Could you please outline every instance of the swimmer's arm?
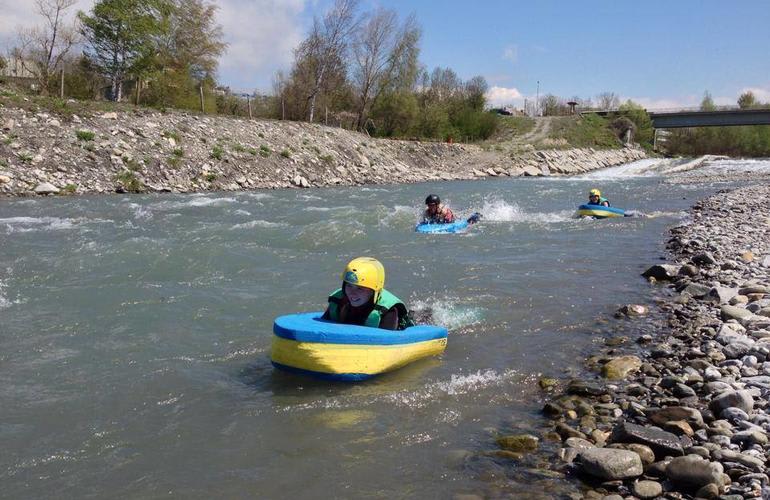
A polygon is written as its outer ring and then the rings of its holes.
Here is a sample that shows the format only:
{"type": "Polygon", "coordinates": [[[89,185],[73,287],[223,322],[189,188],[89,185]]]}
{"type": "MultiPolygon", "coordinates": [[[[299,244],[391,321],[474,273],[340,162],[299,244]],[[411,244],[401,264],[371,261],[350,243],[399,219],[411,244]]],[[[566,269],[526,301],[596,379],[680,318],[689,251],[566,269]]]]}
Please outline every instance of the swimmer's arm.
{"type": "Polygon", "coordinates": [[[388,330],[397,330],[399,321],[398,310],[394,307],[384,314],[380,322],[380,328],[388,330]]]}

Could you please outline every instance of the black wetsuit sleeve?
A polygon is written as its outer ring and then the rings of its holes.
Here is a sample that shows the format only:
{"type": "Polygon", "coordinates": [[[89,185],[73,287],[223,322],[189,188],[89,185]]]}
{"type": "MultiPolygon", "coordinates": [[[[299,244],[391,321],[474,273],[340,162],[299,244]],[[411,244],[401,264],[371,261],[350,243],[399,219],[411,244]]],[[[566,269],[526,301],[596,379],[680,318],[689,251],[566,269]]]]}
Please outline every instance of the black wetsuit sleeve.
{"type": "Polygon", "coordinates": [[[382,316],[380,323],[380,328],[388,330],[397,330],[399,322],[399,316],[397,308],[393,307],[386,313],[382,316]]]}
{"type": "Polygon", "coordinates": [[[327,306],[327,308],[323,314],[321,318],[322,319],[327,320],[331,319],[330,318],[329,308],[327,306]]]}

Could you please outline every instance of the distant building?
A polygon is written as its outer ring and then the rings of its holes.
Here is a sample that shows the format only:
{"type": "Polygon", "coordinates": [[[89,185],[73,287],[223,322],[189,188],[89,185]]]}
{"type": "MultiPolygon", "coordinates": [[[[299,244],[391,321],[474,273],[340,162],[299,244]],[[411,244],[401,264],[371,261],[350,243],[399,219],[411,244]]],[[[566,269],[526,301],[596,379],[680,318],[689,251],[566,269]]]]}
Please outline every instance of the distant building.
{"type": "Polygon", "coordinates": [[[17,57],[12,56],[5,58],[6,66],[0,70],[0,76],[16,78],[35,78],[35,76],[28,68],[32,66],[31,61],[25,61],[17,57]]]}

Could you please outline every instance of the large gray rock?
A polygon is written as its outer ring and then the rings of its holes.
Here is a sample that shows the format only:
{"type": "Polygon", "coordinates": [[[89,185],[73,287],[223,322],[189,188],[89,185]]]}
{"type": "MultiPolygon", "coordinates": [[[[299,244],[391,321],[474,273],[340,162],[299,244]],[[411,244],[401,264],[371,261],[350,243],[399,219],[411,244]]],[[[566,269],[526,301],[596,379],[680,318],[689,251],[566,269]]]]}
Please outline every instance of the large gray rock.
{"type": "Polygon", "coordinates": [[[726,321],[732,319],[734,319],[740,322],[745,319],[753,315],[749,310],[740,307],[728,305],[722,305],[720,308],[721,315],[723,320],[726,321]]]}
{"type": "Polygon", "coordinates": [[[707,296],[709,299],[720,304],[728,304],[730,300],[738,294],[738,289],[718,286],[710,289],[710,290],[707,296]]]}
{"type": "Polygon", "coordinates": [[[672,460],[666,468],[666,475],[675,483],[690,489],[697,489],[709,484],[723,485],[723,467],[721,463],[708,461],[697,455],[689,455],[681,457],[677,457],[672,460]]]}
{"type": "Polygon", "coordinates": [[[613,430],[610,440],[614,443],[636,443],[643,444],[651,448],[659,460],[667,455],[676,456],[680,456],[684,455],[683,447],[678,437],[672,433],[651,427],[647,427],[623,421],[617,424],[613,430]]]}
{"type": "Polygon", "coordinates": [[[48,182],[44,182],[39,184],[34,188],[34,193],[44,195],[50,194],[54,194],[59,193],[60,190],[55,186],[48,182]]]}
{"type": "Polygon", "coordinates": [[[721,393],[710,402],[709,407],[714,414],[718,415],[726,408],[736,407],[750,414],[754,406],[754,401],[750,392],[746,390],[742,390],[738,391],[729,391],[721,393]]]}
{"type": "Polygon", "coordinates": [[[683,289],[681,293],[686,293],[695,298],[702,298],[709,294],[712,289],[708,286],[697,283],[690,283],[683,289]]]}
{"type": "Polygon", "coordinates": [[[642,462],[638,454],[627,450],[604,448],[591,448],[581,451],[580,455],[582,467],[585,472],[593,476],[609,480],[625,479],[640,476],[643,472],[642,462]]]}

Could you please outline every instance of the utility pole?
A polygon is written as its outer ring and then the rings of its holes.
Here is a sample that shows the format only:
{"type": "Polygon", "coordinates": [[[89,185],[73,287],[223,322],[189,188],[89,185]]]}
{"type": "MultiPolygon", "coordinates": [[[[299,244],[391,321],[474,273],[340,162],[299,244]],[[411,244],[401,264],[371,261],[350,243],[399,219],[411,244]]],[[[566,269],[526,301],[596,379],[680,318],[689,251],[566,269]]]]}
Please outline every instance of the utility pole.
{"type": "Polygon", "coordinates": [[[540,83],[538,79],[537,84],[536,102],[535,105],[535,115],[538,116],[539,116],[539,105],[540,107],[539,98],[539,91],[540,83]]]}
{"type": "Polygon", "coordinates": [[[248,109],[249,119],[252,119],[252,111],[250,95],[247,95],[247,101],[248,109]]]}

